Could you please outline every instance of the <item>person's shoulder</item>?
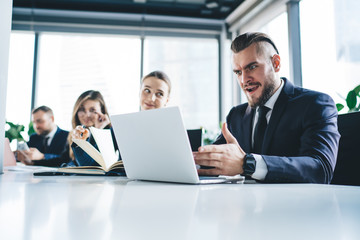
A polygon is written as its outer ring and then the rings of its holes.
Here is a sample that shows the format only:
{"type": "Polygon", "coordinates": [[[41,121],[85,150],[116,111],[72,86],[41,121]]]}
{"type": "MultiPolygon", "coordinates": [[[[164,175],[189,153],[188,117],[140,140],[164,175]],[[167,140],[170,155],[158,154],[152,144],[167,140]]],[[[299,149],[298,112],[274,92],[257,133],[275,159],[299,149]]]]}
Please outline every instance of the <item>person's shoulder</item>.
{"type": "Polygon", "coordinates": [[[299,95],[304,94],[302,95],[313,96],[322,96],[322,95],[330,97],[329,96],[329,95],[325,93],[318,91],[312,90],[307,88],[299,87],[295,87],[295,93],[297,93],[299,95]]]}
{"type": "Polygon", "coordinates": [[[321,92],[313,90],[298,86],[294,85],[292,82],[285,78],[281,78],[284,80],[285,84],[282,91],[284,95],[284,93],[290,98],[296,98],[294,99],[301,98],[317,98],[319,97],[331,99],[331,98],[328,94],[321,92]]]}
{"type": "Polygon", "coordinates": [[[36,133],[34,133],[29,136],[29,141],[27,143],[29,147],[35,147],[33,146],[37,145],[38,142],[42,141],[42,137],[36,133]]]}
{"type": "Polygon", "coordinates": [[[238,112],[242,112],[246,111],[246,110],[248,107],[248,103],[244,103],[233,107],[230,111],[230,112],[233,111],[238,112]]]}
{"type": "Polygon", "coordinates": [[[249,107],[248,108],[248,103],[244,103],[233,107],[232,108],[229,113],[228,115],[228,119],[233,117],[234,116],[239,116],[239,115],[243,116],[248,109],[249,107]]]}
{"type": "Polygon", "coordinates": [[[290,102],[294,103],[294,106],[301,107],[302,111],[300,112],[304,113],[304,116],[311,116],[311,119],[315,119],[336,118],[338,113],[335,104],[333,100],[329,95],[325,93],[304,88],[296,87],[294,93],[297,96],[290,100],[290,102]]]}
{"type": "Polygon", "coordinates": [[[34,133],[29,136],[29,140],[33,140],[32,139],[34,140],[42,137],[36,133],[34,133]]]}
{"type": "Polygon", "coordinates": [[[66,136],[69,134],[69,131],[61,129],[60,127],[56,127],[59,128],[57,130],[57,134],[61,135],[66,136]]]}
{"type": "Polygon", "coordinates": [[[294,87],[294,93],[293,97],[296,101],[296,99],[306,101],[320,101],[320,102],[324,101],[328,102],[327,101],[333,102],[333,100],[328,94],[321,92],[305,88],[301,87],[294,87]]]}

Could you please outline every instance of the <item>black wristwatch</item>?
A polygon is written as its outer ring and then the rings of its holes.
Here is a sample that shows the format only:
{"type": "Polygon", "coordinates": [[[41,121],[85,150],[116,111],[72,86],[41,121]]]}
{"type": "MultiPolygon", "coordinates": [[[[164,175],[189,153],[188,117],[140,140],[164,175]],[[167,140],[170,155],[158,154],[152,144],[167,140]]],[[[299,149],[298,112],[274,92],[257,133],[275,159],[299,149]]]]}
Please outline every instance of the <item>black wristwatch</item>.
{"type": "Polygon", "coordinates": [[[251,176],[255,171],[256,167],[256,161],[253,155],[251,154],[246,154],[244,160],[243,167],[243,171],[244,169],[243,175],[247,176],[251,176]]]}

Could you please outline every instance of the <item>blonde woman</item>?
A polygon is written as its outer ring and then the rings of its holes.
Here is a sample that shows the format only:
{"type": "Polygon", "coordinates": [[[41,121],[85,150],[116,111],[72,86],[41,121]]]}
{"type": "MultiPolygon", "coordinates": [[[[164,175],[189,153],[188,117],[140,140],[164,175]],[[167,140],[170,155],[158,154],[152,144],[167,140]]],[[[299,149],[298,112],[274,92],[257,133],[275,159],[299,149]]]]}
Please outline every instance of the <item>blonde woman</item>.
{"type": "Polygon", "coordinates": [[[154,71],[143,77],[141,86],[140,91],[140,106],[141,110],[147,110],[161,108],[166,106],[169,100],[171,89],[171,83],[169,78],[164,72],[158,71],[154,71]]]}
{"type": "MultiPolygon", "coordinates": [[[[89,140],[90,143],[96,147],[96,144],[94,140],[90,135],[89,131],[87,128],[92,126],[100,129],[111,128],[108,112],[103,97],[99,91],[89,90],[81,94],[76,101],[73,109],[72,118],[72,126],[73,130],[69,133],[67,144],[65,149],[62,153],[60,157],[52,160],[50,165],[44,160],[33,161],[28,165],[42,165],[55,167],[59,167],[67,165],[72,166],[81,165],[83,166],[96,165],[98,164],[80,148],[71,140],[74,138],[80,138],[85,140],[89,140]],[[76,157],[75,157],[73,149],[77,152],[76,157]]],[[[114,137],[113,136],[114,147],[117,151],[117,145],[114,137]]]]}

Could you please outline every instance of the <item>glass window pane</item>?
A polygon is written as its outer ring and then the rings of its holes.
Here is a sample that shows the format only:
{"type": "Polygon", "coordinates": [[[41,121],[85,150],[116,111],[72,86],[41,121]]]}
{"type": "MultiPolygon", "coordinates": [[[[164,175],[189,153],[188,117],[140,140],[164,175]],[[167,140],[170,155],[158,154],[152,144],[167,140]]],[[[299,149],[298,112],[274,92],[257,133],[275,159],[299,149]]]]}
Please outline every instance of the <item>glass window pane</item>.
{"type": "MultiPolygon", "coordinates": [[[[360,34],[358,30],[360,27],[360,17],[359,13],[360,7],[360,1],[356,0],[319,0],[315,1],[307,0],[302,0],[300,4],[301,28],[302,54],[303,84],[304,87],[313,89],[327,93],[333,98],[336,103],[346,104],[344,99],[349,91],[360,84],[360,34]]],[[[342,112],[346,112],[349,108],[345,108],[342,112]]]]}
{"type": "Polygon", "coordinates": [[[284,12],[272,20],[267,24],[262,27],[262,28],[258,30],[267,34],[271,37],[279,51],[279,54],[281,58],[281,66],[280,75],[281,77],[285,77],[292,81],[293,81],[290,77],[289,59],[289,55],[288,32],[288,27],[287,14],[288,13],[284,12]]]}
{"type": "Polygon", "coordinates": [[[32,78],[33,74],[34,43],[35,35],[32,33],[16,32],[12,31],[10,38],[9,65],[7,88],[6,113],[6,120],[12,122],[21,124],[27,127],[30,121],[31,105],[32,78]]]}
{"type": "Polygon", "coordinates": [[[38,79],[38,88],[37,105],[47,105],[53,109],[57,124],[61,127],[67,129],[71,129],[71,115],[74,104],[78,96],[83,92],[90,89],[100,91],[104,97],[110,114],[115,114],[138,111],[139,107],[140,61],[140,39],[137,37],[121,37],[110,35],[64,34],[41,34],[40,39],[40,43],[38,79]]]}
{"type": "Polygon", "coordinates": [[[222,88],[223,86],[222,93],[222,99],[223,103],[222,114],[222,122],[226,122],[226,117],[229,112],[234,105],[235,104],[233,103],[238,104],[237,99],[234,99],[235,95],[235,89],[233,88],[238,88],[239,86],[236,76],[233,72],[232,60],[232,56],[231,45],[232,41],[230,39],[223,41],[224,46],[222,48],[224,52],[223,55],[224,55],[223,60],[223,71],[222,88]]]}
{"type": "Polygon", "coordinates": [[[169,38],[149,38],[145,39],[144,56],[144,76],[152,71],[157,70],[163,71],[169,76],[173,86],[169,102],[169,106],[179,106],[182,112],[186,128],[195,128],[204,127],[208,129],[217,129],[219,122],[219,114],[218,59],[218,41],[214,39],[169,38]]]}

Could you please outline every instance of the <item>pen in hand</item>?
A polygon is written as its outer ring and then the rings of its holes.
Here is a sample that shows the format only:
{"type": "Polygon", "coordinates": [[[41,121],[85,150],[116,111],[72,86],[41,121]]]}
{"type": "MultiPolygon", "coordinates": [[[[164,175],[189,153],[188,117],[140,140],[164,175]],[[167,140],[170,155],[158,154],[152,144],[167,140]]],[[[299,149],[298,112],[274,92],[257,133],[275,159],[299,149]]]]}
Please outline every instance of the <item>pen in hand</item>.
{"type": "MultiPolygon", "coordinates": [[[[86,127],[85,125],[81,125],[81,126],[84,130],[86,127]]],[[[83,132],[81,132],[80,135],[80,137],[83,137],[83,132]]]]}

